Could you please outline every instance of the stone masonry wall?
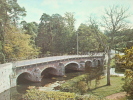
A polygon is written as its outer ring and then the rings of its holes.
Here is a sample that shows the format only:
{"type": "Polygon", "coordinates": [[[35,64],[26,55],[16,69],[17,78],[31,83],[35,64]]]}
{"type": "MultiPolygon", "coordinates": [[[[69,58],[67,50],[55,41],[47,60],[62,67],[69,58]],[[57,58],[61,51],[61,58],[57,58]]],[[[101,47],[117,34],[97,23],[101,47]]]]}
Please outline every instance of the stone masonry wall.
{"type": "Polygon", "coordinates": [[[12,73],[12,64],[11,63],[7,63],[5,64],[1,64],[0,67],[0,93],[10,88],[11,87],[10,82],[10,76],[12,73]]]}

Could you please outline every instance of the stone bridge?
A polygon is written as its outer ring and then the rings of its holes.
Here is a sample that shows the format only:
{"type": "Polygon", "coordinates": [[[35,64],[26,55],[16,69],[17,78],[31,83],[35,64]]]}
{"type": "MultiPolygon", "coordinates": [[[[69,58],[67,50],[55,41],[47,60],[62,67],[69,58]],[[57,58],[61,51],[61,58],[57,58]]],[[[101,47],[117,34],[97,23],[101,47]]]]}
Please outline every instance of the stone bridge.
{"type": "Polygon", "coordinates": [[[103,61],[104,57],[102,54],[98,54],[96,55],[91,56],[87,55],[80,55],[58,56],[42,58],[32,59],[33,60],[18,61],[14,63],[13,64],[13,73],[10,77],[11,79],[11,83],[13,86],[18,84],[17,83],[17,82],[22,79],[26,79],[31,81],[34,82],[40,82],[43,76],[44,77],[51,75],[61,76],[65,75],[66,72],[71,70],[74,71],[84,71],[88,66],[93,67],[101,67],[103,65],[103,61]]]}
{"type": "Polygon", "coordinates": [[[3,64],[0,64],[0,74],[1,78],[0,85],[0,93],[12,87],[16,86],[19,80],[24,79],[31,80],[29,81],[36,82],[40,82],[43,77],[46,77],[52,75],[61,76],[66,75],[64,74],[68,72],[66,71],[82,71],[87,70],[88,72],[88,67],[98,68],[102,68],[103,64],[103,61],[104,57],[102,53],[97,53],[99,54],[87,55],[75,55],[57,56],[49,57],[33,59],[20,61],[7,63],[3,64]]]}

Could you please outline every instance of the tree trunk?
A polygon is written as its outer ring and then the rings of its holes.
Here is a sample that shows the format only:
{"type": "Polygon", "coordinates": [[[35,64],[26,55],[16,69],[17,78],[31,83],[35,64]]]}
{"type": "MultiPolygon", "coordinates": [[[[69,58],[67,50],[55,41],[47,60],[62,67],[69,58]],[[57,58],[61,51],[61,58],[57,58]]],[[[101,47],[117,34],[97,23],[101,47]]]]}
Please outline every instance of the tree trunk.
{"type": "Polygon", "coordinates": [[[110,82],[110,66],[111,56],[111,52],[110,48],[108,48],[107,53],[108,58],[107,67],[107,85],[111,85],[110,82]]]}

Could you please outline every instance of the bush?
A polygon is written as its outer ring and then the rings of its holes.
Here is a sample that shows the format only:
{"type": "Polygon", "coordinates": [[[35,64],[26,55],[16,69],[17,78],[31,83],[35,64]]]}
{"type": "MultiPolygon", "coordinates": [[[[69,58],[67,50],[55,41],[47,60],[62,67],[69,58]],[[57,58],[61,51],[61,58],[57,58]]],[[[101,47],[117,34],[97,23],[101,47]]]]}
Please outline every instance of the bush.
{"type": "Polygon", "coordinates": [[[101,71],[97,72],[94,72],[93,70],[93,72],[78,76],[79,77],[75,77],[67,81],[63,84],[61,86],[60,91],[67,92],[71,92],[83,94],[83,93],[87,92],[88,88],[89,90],[89,86],[88,82],[89,82],[93,79],[97,78],[98,77],[97,81],[98,80],[100,80],[100,78],[99,78],[102,73],[101,71]]]}
{"type": "Polygon", "coordinates": [[[84,81],[80,81],[79,83],[78,81],[78,86],[77,87],[80,91],[81,94],[86,93],[88,89],[88,86],[86,82],[84,81]]]}
{"type": "Polygon", "coordinates": [[[75,95],[76,97],[75,93],[64,92],[50,91],[45,92],[47,91],[40,91],[36,89],[30,89],[32,90],[27,90],[27,92],[24,96],[23,94],[23,99],[26,100],[75,100],[75,95]]]}
{"type": "Polygon", "coordinates": [[[77,95],[74,93],[64,92],[50,91],[45,92],[47,91],[40,91],[36,89],[30,89],[32,90],[27,90],[27,92],[24,96],[23,94],[23,100],[107,100],[107,99],[99,97],[92,95],[81,95],[77,94],[77,95]]]}
{"type": "Polygon", "coordinates": [[[133,47],[129,48],[131,49],[126,49],[125,51],[125,55],[121,55],[117,54],[115,57],[116,59],[116,63],[117,67],[115,67],[119,70],[129,69],[133,69],[133,47]]]}
{"type": "Polygon", "coordinates": [[[132,98],[133,100],[133,71],[129,69],[128,68],[125,72],[125,77],[126,75],[125,80],[125,82],[123,86],[124,91],[128,92],[127,93],[127,95],[128,93],[131,98],[130,99],[132,98]]]}
{"type": "Polygon", "coordinates": [[[76,95],[75,100],[108,100],[106,98],[94,96],[95,95],[76,95]]]}
{"type": "Polygon", "coordinates": [[[61,86],[60,90],[64,92],[69,92],[82,93],[83,89],[82,91],[80,86],[83,86],[83,87],[81,87],[85,89],[87,85],[85,87],[82,85],[82,83],[85,84],[87,84],[86,81],[89,76],[89,74],[84,74],[86,75],[77,76],[79,77],[74,77],[74,78],[69,80],[63,84],[61,86]]]}

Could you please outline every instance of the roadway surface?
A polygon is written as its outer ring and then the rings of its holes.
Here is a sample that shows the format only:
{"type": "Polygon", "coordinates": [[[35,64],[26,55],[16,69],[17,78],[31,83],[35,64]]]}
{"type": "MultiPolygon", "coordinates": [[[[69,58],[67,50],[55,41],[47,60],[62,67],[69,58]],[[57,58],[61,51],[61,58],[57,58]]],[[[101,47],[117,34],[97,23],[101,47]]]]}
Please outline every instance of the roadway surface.
{"type": "Polygon", "coordinates": [[[68,55],[60,56],[56,56],[41,58],[31,59],[27,60],[19,61],[14,62],[14,67],[18,67],[23,66],[36,64],[40,63],[44,63],[53,61],[62,60],[74,58],[78,58],[87,57],[100,56],[104,55],[102,54],[104,53],[97,53],[99,54],[87,55],[68,55]]]}

